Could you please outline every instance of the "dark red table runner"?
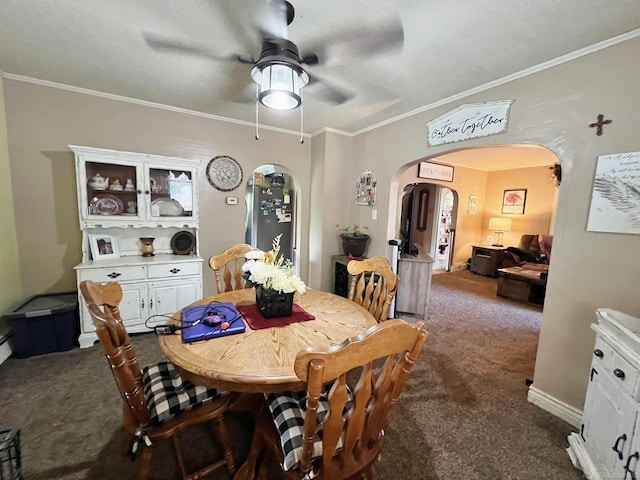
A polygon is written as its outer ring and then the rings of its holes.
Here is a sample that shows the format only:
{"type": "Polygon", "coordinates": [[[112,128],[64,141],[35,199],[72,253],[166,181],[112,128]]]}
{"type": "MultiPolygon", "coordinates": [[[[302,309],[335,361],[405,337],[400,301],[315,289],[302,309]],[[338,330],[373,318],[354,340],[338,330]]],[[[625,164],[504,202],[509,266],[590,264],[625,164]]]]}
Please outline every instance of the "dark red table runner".
{"type": "Polygon", "coordinates": [[[265,318],[259,310],[256,304],[243,305],[237,306],[244,319],[251,329],[256,330],[272,327],[288,325],[294,323],[316,319],[315,317],[307,312],[294,302],[291,316],[287,316],[270,318],[265,318]]]}

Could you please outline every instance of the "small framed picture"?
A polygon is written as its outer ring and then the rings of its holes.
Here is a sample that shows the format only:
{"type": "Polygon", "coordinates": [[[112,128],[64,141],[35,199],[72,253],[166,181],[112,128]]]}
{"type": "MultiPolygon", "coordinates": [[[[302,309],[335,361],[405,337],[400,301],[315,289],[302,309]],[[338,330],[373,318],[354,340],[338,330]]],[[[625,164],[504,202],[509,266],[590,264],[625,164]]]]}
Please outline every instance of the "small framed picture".
{"type": "Polygon", "coordinates": [[[515,189],[513,190],[504,190],[502,209],[502,214],[524,214],[526,201],[527,189],[515,189]]]}
{"type": "Polygon", "coordinates": [[[119,254],[116,237],[108,234],[89,234],[89,242],[93,260],[101,260],[119,258],[119,254]]]}

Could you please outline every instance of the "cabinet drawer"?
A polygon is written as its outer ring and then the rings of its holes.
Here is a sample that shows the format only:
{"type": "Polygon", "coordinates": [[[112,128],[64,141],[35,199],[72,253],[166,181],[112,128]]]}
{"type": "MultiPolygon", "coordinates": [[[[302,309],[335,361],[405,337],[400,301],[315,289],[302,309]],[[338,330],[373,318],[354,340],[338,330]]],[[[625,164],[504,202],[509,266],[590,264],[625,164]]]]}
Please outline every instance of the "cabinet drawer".
{"type": "Polygon", "coordinates": [[[631,396],[633,396],[640,373],[637,368],[624,359],[621,355],[614,351],[609,371],[612,378],[613,382],[617,384],[631,396]]]}
{"type": "Polygon", "coordinates": [[[129,267],[117,267],[95,268],[83,270],[80,270],[78,274],[80,281],[89,280],[103,282],[116,281],[120,282],[124,281],[139,280],[145,279],[145,266],[131,266],[129,267]]]}
{"type": "Polygon", "coordinates": [[[197,262],[190,262],[186,263],[165,264],[159,265],[152,265],[148,267],[148,278],[160,278],[165,279],[173,277],[189,276],[194,275],[200,275],[201,265],[197,262]]]}
{"type": "Polygon", "coordinates": [[[613,358],[613,350],[611,346],[607,343],[599,336],[597,336],[596,339],[592,358],[593,366],[600,366],[600,368],[605,368],[612,371],[611,366],[613,358]]]}

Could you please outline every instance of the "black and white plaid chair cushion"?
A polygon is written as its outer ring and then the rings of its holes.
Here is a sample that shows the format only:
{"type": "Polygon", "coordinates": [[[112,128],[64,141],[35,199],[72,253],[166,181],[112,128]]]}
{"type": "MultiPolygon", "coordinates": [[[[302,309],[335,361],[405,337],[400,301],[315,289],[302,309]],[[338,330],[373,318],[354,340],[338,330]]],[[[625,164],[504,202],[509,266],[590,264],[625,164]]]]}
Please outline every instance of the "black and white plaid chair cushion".
{"type": "Polygon", "coordinates": [[[142,380],[144,387],[145,399],[150,412],[150,424],[157,425],[164,422],[181,412],[185,411],[219,397],[227,392],[216,389],[210,389],[204,386],[196,386],[189,381],[181,377],[170,362],[160,362],[143,368],[142,380]]]}
{"type": "MultiPolygon", "coordinates": [[[[284,456],[283,470],[287,471],[297,466],[300,462],[302,450],[303,427],[306,408],[307,391],[287,392],[268,394],[265,395],[275,426],[280,436],[281,445],[284,456]]],[[[318,406],[317,427],[314,441],[312,459],[322,456],[322,444],[323,422],[325,417],[329,410],[329,403],[326,396],[332,385],[324,385],[318,406]]],[[[346,405],[343,414],[351,408],[351,400],[346,405]]],[[[342,447],[342,439],[338,443],[338,450],[342,447]]],[[[352,391],[348,390],[349,399],[352,399],[352,391]]]]}

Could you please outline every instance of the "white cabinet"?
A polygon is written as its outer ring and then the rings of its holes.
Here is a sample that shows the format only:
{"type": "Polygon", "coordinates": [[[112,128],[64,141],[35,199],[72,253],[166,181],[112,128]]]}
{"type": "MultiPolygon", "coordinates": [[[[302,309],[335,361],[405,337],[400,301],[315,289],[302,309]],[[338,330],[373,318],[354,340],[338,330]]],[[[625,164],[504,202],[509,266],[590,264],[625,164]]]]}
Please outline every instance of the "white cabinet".
{"type": "MultiPolygon", "coordinates": [[[[202,298],[202,259],[194,257],[182,258],[175,256],[166,255],[154,257],[126,257],[111,261],[109,266],[103,266],[101,262],[85,262],[76,266],[78,283],[86,279],[99,282],[118,281],[123,289],[123,297],[120,307],[120,312],[129,333],[148,332],[153,325],[166,323],[167,318],[183,307],[202,298]]],[[[97,339],[93,322],[83,300],[80,295],[81,333],[79,339],[81,349],[92,345],[97,339]]]]}
{"type": "Polygon", "coordinates": [[[585,401],[581,431],[570,435],[568,452],[575,466],[582,469],[589,480],[617,479],[624,480],[633,480],[640,479],[640,365],[640,319],[609,309],[596,309],[598,323],[591,326],[597,335],[595,343],[587,393],[585,401]]]}
{"type": "Polygon", "coordinates": [[[196,227],[198,222],[196,178],[199,166],[199,161],[178,158],[75,146],[69,146],[75,152],[79,213],[81,228],[120,226],[169,226],[174,225],[196,227]]]}
{"type": "MultiPolygon", "coordinates": [[[[117,281],[124,291],[119,311],[129,333],[150,331],[152,325],[163,323],[178,310],[202,298],[202,259],[198,257],[198,205],[197,184],[199,161],[170,157],[76,146],[69,146],[75,155],[79,220],[82,232],[82,262],[75,267],[78,285],[84,280],[103,282],[117,281]],[[92,258],[89,242],[92,238],[97,242],[108,236],[111,248],[104,257],[97,260],[92,258]],[[190,249],[175,249],[172,239],[186,229],[195,241],[190,249]],[[143,239],[152,238],[155,251],[153,256],[142,257],[143,239]]],[[[82,348],[90,346],[97,340],[94,326],[83,299],[79,294],[81,331],[79,342],[82,348]]]]}

